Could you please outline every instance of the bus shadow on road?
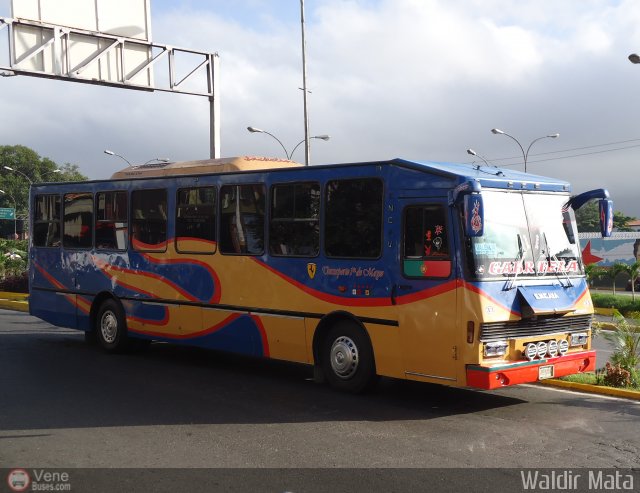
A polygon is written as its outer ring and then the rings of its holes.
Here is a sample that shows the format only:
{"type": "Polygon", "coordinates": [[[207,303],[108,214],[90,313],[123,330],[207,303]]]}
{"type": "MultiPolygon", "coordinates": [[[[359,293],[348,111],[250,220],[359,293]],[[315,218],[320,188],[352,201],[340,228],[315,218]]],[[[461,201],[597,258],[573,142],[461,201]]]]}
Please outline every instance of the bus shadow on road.
{"type": "Polygon", "coordinates": [[[23,335],[1,333],[0,345],[9,349],[0,364],[7,395],[13,395],[0,415],[0,430],[192,424],[257,424],[332,421],[383,421],[426,420],[460,414],[475,413],[519,404],[526,401],[497,394],[384,378],[372,392],[361,395],[346,394],[313,382],[310,366],[240,356],[189,347],[154,343],[145,351],[128,354],[111,355],[85,343],[81,333],[58,334],[52,332],[23,335]]]}

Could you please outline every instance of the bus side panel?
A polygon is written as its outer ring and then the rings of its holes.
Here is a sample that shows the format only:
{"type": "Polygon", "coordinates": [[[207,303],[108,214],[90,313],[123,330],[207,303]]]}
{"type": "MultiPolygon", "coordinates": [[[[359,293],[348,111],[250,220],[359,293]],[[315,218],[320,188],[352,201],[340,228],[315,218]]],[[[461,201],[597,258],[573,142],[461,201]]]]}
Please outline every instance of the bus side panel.
{"type": "Polygon", "coordinates": [[[372,324],[366,324],[367,331],[371,340],[374,351],[374,356],[376,367],[376,371],[378,375],[397,378],[405,378],[405,364],[403,360],[404,355],[401,344],[399,327],[395,326],[372,324]]]}
{"type": "Polygon", "coordinates": [[[123,304],[125,309],[129,333],[135,337],[151,339],[174,343],[183,344],[253,356],[270,357],[270,346],[263,322],[258,316],[244,312],[240,312],[195,306],[132,300],[125,300],[123,304]]]}
{"type": "Polygon", "coordinates": [[[254,316],[263,326],[267,339],[269,350],[269,355],[271,358],[301,363],[310,363],[311,361],[306,349],[305,338],[305,326],[303,318],[291,317],[283,317],[271,315],[260,315],[259,317],[254,316]]]}
{"type": "Polygon", "coordinates": [[[29,275],[30,293],[29,303],[30,314],[56,326],[72,328],[77,328],[76,310],[77,300],[76,295],[71,293],[74,288],[73,280],[65,275],[69,271],[61,269],[60,252],[59,248],[40,248],[32,246],[30,252],[30,271],[29,275]]]}
{"type": "Polygon", "coordinates": [[[76,295],[38,289],[32,289],[29,298],[29,304],[30,314],[58,327],[73,328],[77,328],[76,309],[76,295]]]}

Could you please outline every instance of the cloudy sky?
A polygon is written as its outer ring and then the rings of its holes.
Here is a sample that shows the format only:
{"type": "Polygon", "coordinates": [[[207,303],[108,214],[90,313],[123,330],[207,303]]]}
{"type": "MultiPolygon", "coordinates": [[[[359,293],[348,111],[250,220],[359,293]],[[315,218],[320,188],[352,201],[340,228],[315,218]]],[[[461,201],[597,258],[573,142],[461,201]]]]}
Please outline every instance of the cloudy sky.
{"type": "MultiPolygon", "coordinates": [[[[561,138],[537,141],[529,153],[528,171],[569,180],[577,192],[604,186],[609,189],[618,210],[640,218],[640,65],[631,65],[626,56],[640,50],[640,1],[631,0],[305,0],[310,124],[312,135],[331,134],[331,141],[313,141],[311,156],[313,164],[398,158],[470,162],[466,149],[472,148],[493,163],[522,169],[521,149],[510,138],[489,132],[496,126],[517,138],[525,148],[537,137],[558,132],[561,138]]],[[[249,124],[275,133],[290,151],[304,137],[299,0],[151,0],[153,42],[219,53],[221,65],[222,155],[266,155],[282,157],[282,149],[268,136],[246,132],[249,124]]],[[[101,152],[108,147],[135,163],[158,157],[182,160],[208,158],[209,108],[206,98],[164,93],[149,93],[25,77],[0,77],[0,145],[24,144],[59,163],[76,163],[89,178],[107,178],[124,163],[101,152]]],[[[0,16],[10,16],[10,0],[0,0],[0,16]]],[[[304,160],[301,146],[293,158],[304,160]]]]}

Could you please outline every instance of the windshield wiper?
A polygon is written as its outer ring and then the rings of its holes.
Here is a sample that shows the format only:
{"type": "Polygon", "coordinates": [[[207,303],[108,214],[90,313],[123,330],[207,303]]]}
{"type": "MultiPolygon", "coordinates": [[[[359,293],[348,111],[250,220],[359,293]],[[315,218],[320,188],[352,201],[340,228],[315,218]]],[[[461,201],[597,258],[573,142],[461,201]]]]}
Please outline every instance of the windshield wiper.
{"type": "MultiPolygon", "coordinates": [[[[526,250],[523,240],[520,233],[517,233],[518,247],[518,254],[513,262],[514,266],[514,274],[513,278],[509,278],[504,287],[503,290],[507,291],[512,289],[515,287],[514,285],[518,275],[518,268],[524,261],[526,250]]],[[[524,265],[523,268],[524,271],[524,265]]]]}
{"type": "MultiPolygon", "coordinates": [[[[547,239],[546,234],[544,231],[542,234],[545,243],[546,249],[546,254],[547,266],[551,267],[550,266],[551,260],[552,258],[555,262],[559,269],[561,265],[559,260],[555,254],[551,255],[551,251],[547,239]]],[[[567,271],[563,269],[564,276],[566,277],[567,285],[563,284],[559,273],[556,269],[555,274],[560,283],[563,288],[568,288],[573,286],[567,271]]]]}

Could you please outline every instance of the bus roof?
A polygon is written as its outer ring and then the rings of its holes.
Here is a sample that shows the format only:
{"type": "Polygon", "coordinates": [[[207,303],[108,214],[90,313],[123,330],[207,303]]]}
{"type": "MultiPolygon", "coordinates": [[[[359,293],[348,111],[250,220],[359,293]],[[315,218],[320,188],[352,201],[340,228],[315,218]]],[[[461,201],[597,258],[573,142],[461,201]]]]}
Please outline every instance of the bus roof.
{"type": "MultiPolygon", "coordinates": [[[[452,163],[429,161],[422,162],[396,158],[380,161],[315,165],[309,168],[318,170],[324,168],[338,168],[348,166],[392,165],[451,179],[456,185],[469,181],[478,181],[483,188],[521,189],[570,192],[570,184],[566,181],[494,166],[480,165],[476,163],[452,163]]],[[[128,167],[114,173],[110,179],[135,179],[184,175],[215,174],[285,169],[305,169],[304,165],[293,161],[275,158],[250,156],[165,163],[163,162],[128,167]]]]}
{"type": "Polygon", "coordinates": [[[162,162],[131,166],[118,171],[112,175],[111,179],[139,178],[172,175],[223,173],[242,171],[261,170],[296,167],[302,167],[300,163],[282,159],[249,156],[214,159],[166,163],[162,162]]]}

